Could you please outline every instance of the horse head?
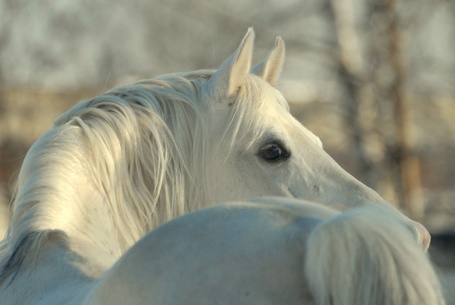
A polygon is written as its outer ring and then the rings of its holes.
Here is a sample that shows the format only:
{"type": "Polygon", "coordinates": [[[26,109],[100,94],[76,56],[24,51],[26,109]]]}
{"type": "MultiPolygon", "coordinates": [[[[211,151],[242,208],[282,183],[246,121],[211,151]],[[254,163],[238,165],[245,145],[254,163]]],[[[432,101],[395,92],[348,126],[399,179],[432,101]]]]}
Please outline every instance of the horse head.
{"type": "MultiPolygon", "coordinates": [[[[274,88],[282,69],[285,47],[281,38],[277,38],[275,45],[266,58],[251,69],[254,35],[254,31],[250,29],[235,52],[227,59],[204,85],[205,98],[212,107],[214,121],[212,129],[210,150],[207,159],[208,178],[206,182],[207,200],[203,205],[213,205],[228,200],[246,199],[258,196],[282,196],[310,200],[340,210],[344,210],[370,204],[374,204],[393,207],[374,191],[356,179],[340,167],[324,150],[320,139],[308,130],[290,114],[288,106],[282,94],[274,88]]],[[[426,249],[430,240],[429,234],[423,226],[402,216],[404,220],[412,227],[426,249]]]]}

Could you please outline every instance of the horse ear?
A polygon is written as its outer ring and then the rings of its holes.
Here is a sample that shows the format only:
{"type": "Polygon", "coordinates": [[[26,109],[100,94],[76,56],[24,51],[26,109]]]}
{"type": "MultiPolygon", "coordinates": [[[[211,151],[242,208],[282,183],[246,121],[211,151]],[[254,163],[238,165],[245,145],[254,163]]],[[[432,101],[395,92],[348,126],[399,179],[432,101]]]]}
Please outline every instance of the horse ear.
{"type": "Polygon", "coordinates": [[[222,64],[209,80],[206,84],[211,91],[226,97],[235,94],[241,86],[245,83],[247,76],[250,72],[254,40],[254,36],[255,36],[253,28],[249,28],[247,32],[236,51],[222,64]]]}
{"type": "Polygon", "coordinates": [[[256,74],[273,86],[275,85],[281,73],[284,61],[285,55],[285,46],[284,41],[278,36],[272,49],[264,60],[258,64],[252,69],[252,73],[256,74]]]}

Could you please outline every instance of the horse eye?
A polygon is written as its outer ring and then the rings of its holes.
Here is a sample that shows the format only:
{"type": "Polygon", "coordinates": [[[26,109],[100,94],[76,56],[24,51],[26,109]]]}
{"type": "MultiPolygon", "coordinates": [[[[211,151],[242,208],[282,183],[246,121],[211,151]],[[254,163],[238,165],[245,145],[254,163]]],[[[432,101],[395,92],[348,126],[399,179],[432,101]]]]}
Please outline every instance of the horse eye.
{"type": "Polygon", "coordinates": [[[259,152],[259,156],[263,158],[265,161],[270,162],[275,162],[289,158],[290,154],[281,145],[277,143],[269,143],[271,144],[267,144],[261,148],[259,152]]]}

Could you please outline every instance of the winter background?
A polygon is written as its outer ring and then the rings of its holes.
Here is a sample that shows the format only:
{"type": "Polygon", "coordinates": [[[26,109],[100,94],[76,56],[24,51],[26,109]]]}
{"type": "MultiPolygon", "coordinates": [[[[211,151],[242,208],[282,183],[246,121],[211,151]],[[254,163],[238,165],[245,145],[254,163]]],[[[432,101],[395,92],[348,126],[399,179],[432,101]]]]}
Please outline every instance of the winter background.
{"type": "Polygon", "coordinates": [[[10,213],[10,202],[18,169],[28,148],[45,131],[50,128],[55,118],[78,101],[89,98],[115,86],[167,73],[217,67],[236,47],[248,28],[253,26],[256,32],[256,60],[262,59],[272,46],[276,36],[281,35],[286,42],[287,58],[279,87],[290,103],[293,114],[322,139],[325,149],[346,169],[413,218],[424,223],[433,235],[430,255],[439,271],[450,304],[455,304],[455,18],[455,2],[451,0],[252,0],[248,1],[234,0],[213,1],[205,0],[0,0],[0,237],[5,233],[10,213]]]}

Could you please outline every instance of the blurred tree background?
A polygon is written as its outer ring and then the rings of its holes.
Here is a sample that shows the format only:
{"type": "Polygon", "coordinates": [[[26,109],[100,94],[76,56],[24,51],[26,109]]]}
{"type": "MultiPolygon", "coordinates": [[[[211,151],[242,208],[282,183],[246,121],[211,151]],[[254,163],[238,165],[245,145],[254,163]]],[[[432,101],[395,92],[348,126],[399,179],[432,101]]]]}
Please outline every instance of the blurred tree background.
{"type": "Polygon", "coordinates": [[[79,0],[0,0],[0,193],[4,206],[9,202],[16,172],[25,153],[32,142],[51,126],[57,116],[79,100],[98,94],[114,86],[167,73],[217,67],[237,46],[249,26],[253,26],[257,33],[255,58],[263,58],[277,35],[283,36],[287,47],[287,61],[278,87],[290,101],[292,113],[321,138],[327,151],[352,174],[408,213],[412,217],[425,223],[433,233],[455,230],[455,165],[454,161],[455,136],[455,2],[451,0],[253,0],[249,1],[231,0],[214,1],[204,0],[79,0]]]}
{"type": "Polygon", "coordinates": [[[262,59],[271,47],[276,36],[282,35],[287,47],[287,58],[279,87],[290,103],[293,114],[321,138],[327,151],[347,170],[414,218],[422,222],[434,233],[455,232],[455,55],[455,0],[252,0],[248,1],[232,0],[211,1],[207,0],[0,0],[0,235],[8,220],[7,211],[15,175],[28,148],[44,131],[50,128],[55,118],[78,101],[98,94],[114,86],[167,73],[217,67],[237,46],[249,26],[254,26],[256,33],[256,59],[262,59]]]}

